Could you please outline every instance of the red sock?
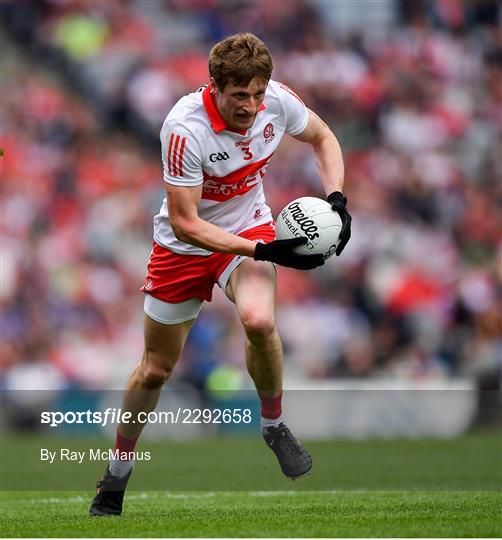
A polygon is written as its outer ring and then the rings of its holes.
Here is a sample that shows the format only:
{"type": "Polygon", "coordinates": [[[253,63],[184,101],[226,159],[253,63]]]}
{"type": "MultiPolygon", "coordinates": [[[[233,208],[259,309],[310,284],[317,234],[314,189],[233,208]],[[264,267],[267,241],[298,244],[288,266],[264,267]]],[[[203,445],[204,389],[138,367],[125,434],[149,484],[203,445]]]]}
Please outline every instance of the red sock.
{"type": "Polygon", "coordinates": [[[272,398],[267,397],[258,392],[261,404],[261,416],[264,418],[274,420],[280,417],[282,413],[282,389],[279,394],[272,398]]]}
{"type": "Polygon", "coordinates": [[[138,438],[139,437],[131,438],[127,438],[120,434],[117,429],[116,440],[114,450],[119,450],[120,453],[125,452],[129,453],[134,451],[138,438]]]}

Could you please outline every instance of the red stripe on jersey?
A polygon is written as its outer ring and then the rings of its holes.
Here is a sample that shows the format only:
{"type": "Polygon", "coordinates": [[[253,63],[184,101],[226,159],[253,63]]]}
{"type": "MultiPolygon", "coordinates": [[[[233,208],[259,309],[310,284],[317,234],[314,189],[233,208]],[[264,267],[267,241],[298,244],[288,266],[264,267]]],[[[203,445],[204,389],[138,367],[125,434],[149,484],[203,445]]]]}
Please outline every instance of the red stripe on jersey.
{"type": "Polygon", "coordinates": [[[236,196],[244,194],[259,184],[265,175],[268,164],[273,154],[257,162],[248,165],[223,177],[211,176],[204,172],[203,177],[204,179],[202,191],[202,199],[206,199],[218,201],[226,201],[236,196]]]}
{"type": "Polygon", "coordinates": [[[168,152],[168,173],[171,175],[175,175],[173,174],[171,157],[172,146],[174,138],[174,133],[172,133],[170,137],[169,147],[168,152]]]}
{"type": "Polygon", "coordinates": [[[287,86],[281,83],[279,83],[279,86],[284,90],[294,97],[304,105],[304,103],[298,95],[292,90],[287,86]]]}
{"type": "Polygon", "coordinates": [[[184,150],[186,142],[186,137],[183,137],[182,140],[179,157],[178,163],[179,165],[179,176],[183,177],[183,168],[182,163],[184,150]]]}
{"type": "Polygon", "coordinates": [[[178,171],[176,162],[177,160],[177,151],[180,139],[180,135],[176,135],[175,145],[174,146],[172,155],[173,171],[173,175],[174,177],[178,176],[178,171]]]}
{"type": "Polygon", "coordinates": [[[232,172],[225,176],[220,177],[216,176],[212,176],[203,171],[203,176],[204,180],[211,180],[226,184],[231,183],[235,183],[258,170],[266,163],[270,160],[273,154],[259,161],[252,163],[232,172]]]}

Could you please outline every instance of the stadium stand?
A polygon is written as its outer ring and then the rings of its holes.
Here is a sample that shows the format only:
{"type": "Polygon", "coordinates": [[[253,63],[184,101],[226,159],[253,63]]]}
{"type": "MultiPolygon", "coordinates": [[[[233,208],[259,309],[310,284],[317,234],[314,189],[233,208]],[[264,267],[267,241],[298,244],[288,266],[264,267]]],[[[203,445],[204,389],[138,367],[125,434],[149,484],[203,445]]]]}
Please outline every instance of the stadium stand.
{"type": "MultiPolygon", "coordinates": [[[[5,33],[2,145],[2,366],[4,380],[36,385],[43,378],[57,385],[106,386],[126,375],[141,353],[142,281],[151,241],[151,222],[163,195],[158,134],[164,117],[177,98],[206,82],[209,45],[224,35],[241,30],[254,30],[270,47],[277,65],[273,77],[292,86],[307,104],[328,122],[342,142],[346,161],[346,191],[353,216],[353,237],[344,254],[316,272],[303,273],[281,268],[278,318],[286,352],[286,373],[312,378],[400,377],[426,379],[463,375],[493,382],[499,369],[502,326],[501,284],[502,276],[500,151],[502,116],[502,54],[497,34],[498,2],[386,2],[380,19],[342,33],[336,12],[327,16],[319,2],[268,2],[266,11],[253,2],[186,1],[154,2],[143,1],[67,2],[45,0],[29,2],[3,1],[0,16],[5,33]]],[[[229,305],[218,294],[195,326],[176,376],[202,388],[215,365],[243,365],[239,325],[229,305]]],[[[294,141],[284,142],[265,180],[268,199],[276,213],[290,199],[307,194],[322,196],[309,149],[294,141]]]]}

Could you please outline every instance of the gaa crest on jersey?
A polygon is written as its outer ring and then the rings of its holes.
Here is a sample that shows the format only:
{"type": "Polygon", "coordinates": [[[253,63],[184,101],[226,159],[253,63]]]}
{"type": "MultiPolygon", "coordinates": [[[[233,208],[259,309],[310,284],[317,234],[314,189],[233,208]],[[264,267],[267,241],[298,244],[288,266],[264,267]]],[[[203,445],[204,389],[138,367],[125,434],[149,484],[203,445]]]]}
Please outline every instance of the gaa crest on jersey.
{"type": "Polygon", "coordinates": [[[223,161],[229,159],[230,157],[227,152],[223,152],[223,153],[218,152],[216,153],[212,153],[210,156],[210,161],[214,163],[214,162],[219,161],[223,161]]]}
{"type": "Polygon", "coordinates": [[[263,133],[264,139],[265,137],[265,143],[269,143],[274,137],[275,136],[273,124],[272,123],[268,123],[265,127],[263,133]]]}

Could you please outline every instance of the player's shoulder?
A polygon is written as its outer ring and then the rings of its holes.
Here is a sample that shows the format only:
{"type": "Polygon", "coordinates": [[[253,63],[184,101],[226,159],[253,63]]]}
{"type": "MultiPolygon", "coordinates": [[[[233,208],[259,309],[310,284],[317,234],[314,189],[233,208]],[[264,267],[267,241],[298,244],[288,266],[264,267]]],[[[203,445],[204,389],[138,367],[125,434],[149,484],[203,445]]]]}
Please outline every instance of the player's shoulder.
{"type": "Polygon", "coordinates": [[[270,98],[278,100],[279,102],[283,102],[289,100],[293,98],[297,100],[303,104],[303,102],[299,96],[297,95],[295,91],[285,84],[279,81],[274,80],[270,80],[267,89],[266,94],[266,98],[270,98]]]}
{"type": "Polygon", "coordinates": [[[176,130],[181,133],[194,136],[196,138],[206,129],[206,125],[202,95],[206,85],[201,87],[196,91],[181,97],[168,113],[163,124],[162,132],[176,130]]]}

